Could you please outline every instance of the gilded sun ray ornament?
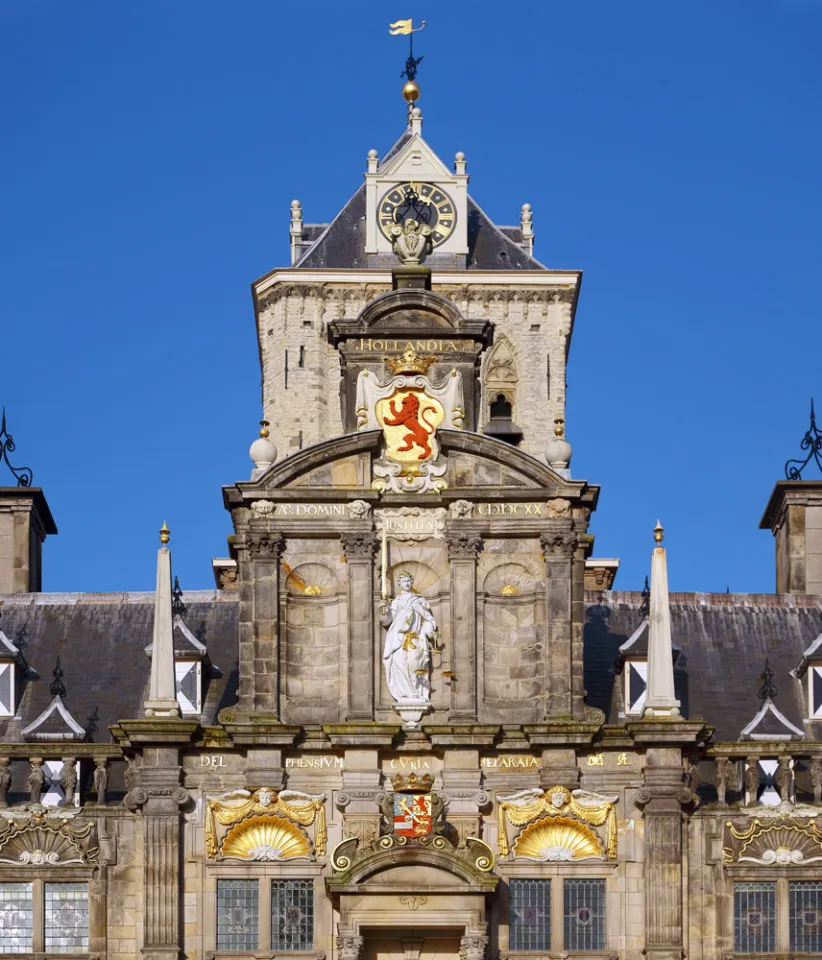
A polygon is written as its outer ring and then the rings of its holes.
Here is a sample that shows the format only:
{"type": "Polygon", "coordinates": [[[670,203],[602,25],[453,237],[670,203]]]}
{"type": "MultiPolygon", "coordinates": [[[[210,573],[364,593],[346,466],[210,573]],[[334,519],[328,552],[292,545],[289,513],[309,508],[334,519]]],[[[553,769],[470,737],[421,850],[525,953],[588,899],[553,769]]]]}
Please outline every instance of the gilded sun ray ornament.
{"type": "Polygon", "coordinates": [[[575,861],[593,858],[603,859],[603,845],[594,832],[588,827],[568,818],[558,817],[544,819],[532,824],[526,828],[513,845],[514,856],[546,862],[559,861],[575,861]]]}
{"type": "Polygon", "coordinates": [[[242,821],[234,826],[226,835],[221,846],[221,857],[263,861],[275,861],[310,856],[310,843],[298,827],[283,818],[271,816],[258,816],[242,821]]]}

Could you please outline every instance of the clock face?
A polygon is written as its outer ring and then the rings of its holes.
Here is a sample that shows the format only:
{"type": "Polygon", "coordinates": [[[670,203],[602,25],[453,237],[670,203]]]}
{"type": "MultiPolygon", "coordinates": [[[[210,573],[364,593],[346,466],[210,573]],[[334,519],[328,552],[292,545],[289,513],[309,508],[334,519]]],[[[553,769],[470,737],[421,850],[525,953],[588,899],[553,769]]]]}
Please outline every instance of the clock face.
{"type": "Polygon", "coordinates": [[[429,183],[410,182],[401,184],[387,192],[380,201],[378,215],[380,228],[384,236],[391,241],[391,228],[412,219],[433,229],[431,238],[434,248],[443,243],[453,232],[456,222],[456,208],[450,197],[441,189],[429,183]]]}

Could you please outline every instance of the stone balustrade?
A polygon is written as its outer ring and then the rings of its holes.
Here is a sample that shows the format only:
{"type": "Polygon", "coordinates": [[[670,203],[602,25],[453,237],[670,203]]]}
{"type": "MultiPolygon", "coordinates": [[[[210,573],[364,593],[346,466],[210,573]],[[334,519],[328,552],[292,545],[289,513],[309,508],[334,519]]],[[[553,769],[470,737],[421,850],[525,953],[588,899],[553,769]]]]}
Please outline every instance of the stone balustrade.
{"type": "MultiPolygon", "coordinates": [[[[806,749],[795,743],[750,742],[730,745],[718,745],[713,751],[713,787],[715,791],[715,802],[721,805],[774,806],[785,803],[822,805],[822,751],[806,749]]],[[[708,803],[713,800],[709,782],[699,790],[708,803]]]]}

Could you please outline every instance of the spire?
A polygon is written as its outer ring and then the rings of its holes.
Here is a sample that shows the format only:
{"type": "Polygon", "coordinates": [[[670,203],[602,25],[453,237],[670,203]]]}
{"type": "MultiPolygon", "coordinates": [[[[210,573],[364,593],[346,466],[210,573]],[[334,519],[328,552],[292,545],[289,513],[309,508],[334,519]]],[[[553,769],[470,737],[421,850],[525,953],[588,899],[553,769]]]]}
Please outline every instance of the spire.
{"type": "Polygon", "coordinates": [[[172,586],[171,575],[171,555],[166,545],[171,537],[165,522],[160,532],[161,547],[158,552],[157,575],[151,668],[148,698],[143,702],[146,717],[180,718],[180,711],[176,695],[176,686],[173,641],[172,586]]]}
{"type": "Polygon", "coordinates": [[[662,545],[663,529],[658,519],[654,532],[655,546],[652,558],[649,616],[648,665],[647,693],[642,719],[679,718],[679,702],[674,695],[673,662],[666,552],[662,545]]]}

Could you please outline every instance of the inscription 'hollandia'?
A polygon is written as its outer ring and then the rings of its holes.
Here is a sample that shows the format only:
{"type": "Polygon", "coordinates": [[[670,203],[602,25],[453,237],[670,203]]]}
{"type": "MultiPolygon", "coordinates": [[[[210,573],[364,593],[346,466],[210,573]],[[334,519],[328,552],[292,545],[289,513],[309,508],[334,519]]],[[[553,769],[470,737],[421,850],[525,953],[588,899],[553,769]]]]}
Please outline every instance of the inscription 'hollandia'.
{"type": "Polygon", "coordinates": [[[404,352],[407,348],[419,353],[428,352],[464,352],[469,353],[473,352],[474,346],[470,341],[434,340],[405,341],[393,339],[370,339],[360,338],[358,349],[364,351],[404,352]]]}

